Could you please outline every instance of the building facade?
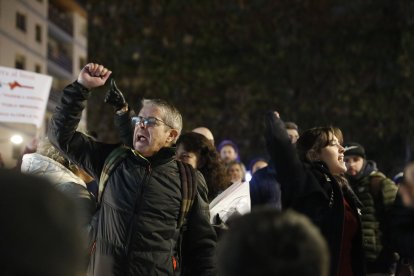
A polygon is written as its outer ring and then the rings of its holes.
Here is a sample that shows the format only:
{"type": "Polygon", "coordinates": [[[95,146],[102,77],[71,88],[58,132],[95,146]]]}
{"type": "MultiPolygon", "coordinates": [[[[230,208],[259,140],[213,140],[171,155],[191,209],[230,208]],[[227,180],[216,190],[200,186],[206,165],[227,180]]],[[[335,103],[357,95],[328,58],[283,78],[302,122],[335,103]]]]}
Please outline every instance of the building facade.
{"type": "MultiPolygon", "coordinates": [[[[0,152],[7,167],[15,166],[19,153],[34,138],[40,138],[45,136],[48,122],[60,96],[61,91],[64,86],[76,79],[80,69],[87,62],[87,14],[85,9],[77,2],[73,0],[0,0],[0,66],[15,68],[49,75],[53,77],[53,81],[43,125],[39,129],[32,125],[0,122],[0,152]],[[9,139],[14,134],[22,135],[23,143],[17,146],[12,144],[9,139]]],[[[86,129],[86,119],[84,115],[80,128],[86,129]]]]}

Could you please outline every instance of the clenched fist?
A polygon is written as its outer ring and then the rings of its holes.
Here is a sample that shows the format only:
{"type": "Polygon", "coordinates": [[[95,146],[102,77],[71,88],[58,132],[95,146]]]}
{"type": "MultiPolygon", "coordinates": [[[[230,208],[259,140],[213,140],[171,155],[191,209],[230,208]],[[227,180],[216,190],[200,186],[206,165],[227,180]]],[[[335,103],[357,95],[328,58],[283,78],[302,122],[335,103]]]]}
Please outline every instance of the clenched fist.
{"type": "Polygon", "coordinates": [[[90,89],[98,87],[104,85],[106,81],[109,77],[111,75],[112,71],[109,70],[102,65],[94,63],[89,63],[82,69],[78,77],[77,82],[84,86],[86,88],[90,89]]]}

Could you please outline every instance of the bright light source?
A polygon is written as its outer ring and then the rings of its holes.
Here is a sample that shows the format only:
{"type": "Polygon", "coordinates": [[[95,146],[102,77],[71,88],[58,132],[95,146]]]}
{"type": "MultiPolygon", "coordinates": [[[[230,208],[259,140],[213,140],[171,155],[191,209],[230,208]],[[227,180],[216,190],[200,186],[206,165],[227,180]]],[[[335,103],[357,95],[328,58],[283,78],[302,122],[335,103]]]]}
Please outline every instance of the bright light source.
{"type": "Polygon", "coordinates": [[[245,177],[246,182],[250,182],[250,181],[252,177],[252,175],[250,171],[247,171],[245,177]]]}
{"type": "Polygon", "coordinates": [[[22,143],[23,141],[23,139],[21,135],[13,135],[10,139],[10,141],[14,144],[18,145],[22,143]]]}

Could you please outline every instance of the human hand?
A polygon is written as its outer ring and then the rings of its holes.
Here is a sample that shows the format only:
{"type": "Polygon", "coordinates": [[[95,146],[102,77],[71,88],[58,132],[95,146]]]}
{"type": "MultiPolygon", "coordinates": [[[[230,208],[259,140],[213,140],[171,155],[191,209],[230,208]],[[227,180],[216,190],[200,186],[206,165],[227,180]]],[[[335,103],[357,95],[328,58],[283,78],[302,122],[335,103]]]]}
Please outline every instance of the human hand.
{"type": "Polygon", "coordinates": [[[109,104],[113,106],[114,107],[116,111],[121,109],[127,105],[125,98],[123,94],[117,87],[114,79],[110,79],[110,88],[107,92],[105,97],[104,102],[109,104]]]}
{"type": "Polygon", "coordinates": [[[404,204],[408,207],[414,207],[414,163],[410,163],[405,167],[404,172],[404,177],[403,181],[399,186],[399,192],[402,200],[404,204]]]}
{"type": "Polygon", "coordinates": [[[404,184],[400,184],[399,189],[398,191],[401,197],[401,199],[403,203],[406,207],[414,207],[414,188],[408,185],[404,184]]]}
{"type": "Polygon", "coordinates": [[[83,86],[88,89],[90,89],[98,87],[104,85],[106,81],[109,77],[111,75],[112,71],[109,70],[102,65],[94,63],[88,63],[81,71],[79,74],[77,81],[83,86]]]}

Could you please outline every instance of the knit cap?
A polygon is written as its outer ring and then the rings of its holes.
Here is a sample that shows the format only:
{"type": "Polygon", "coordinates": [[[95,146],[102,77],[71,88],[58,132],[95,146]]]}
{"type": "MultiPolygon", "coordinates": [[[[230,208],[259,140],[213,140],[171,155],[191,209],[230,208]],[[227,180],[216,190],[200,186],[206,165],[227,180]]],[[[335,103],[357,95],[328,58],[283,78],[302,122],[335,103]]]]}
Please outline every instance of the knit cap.
{"type": "Polygon", "coordinates": [[[363,159],[367,159],[366,158],[365,150],[363,146],[359,144],[354,142],[351,142],[344,145],[345,150],[344,155],[347,156],[351,156],[353,155],[362,157],[363,159]]]}

